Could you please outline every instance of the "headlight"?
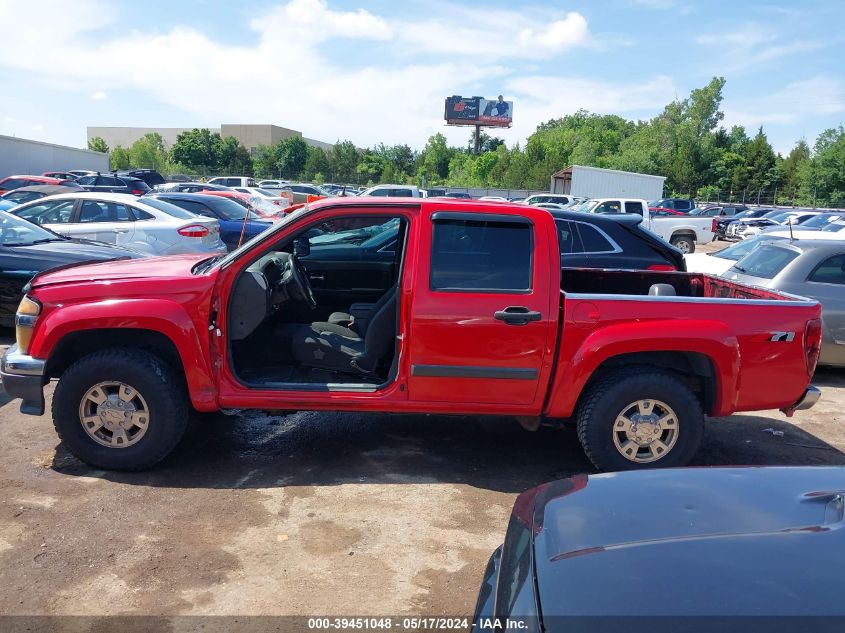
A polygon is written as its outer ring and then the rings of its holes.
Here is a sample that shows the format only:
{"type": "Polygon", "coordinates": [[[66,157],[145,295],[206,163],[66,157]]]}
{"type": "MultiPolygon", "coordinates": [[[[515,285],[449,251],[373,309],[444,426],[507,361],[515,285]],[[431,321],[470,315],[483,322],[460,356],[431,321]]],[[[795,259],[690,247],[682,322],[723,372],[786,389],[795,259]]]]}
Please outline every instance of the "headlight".
{"type": "Polygon", "coordinates": [[[41,311],[42,305],[37,301],[26,296],[22,299],[16,314],[16,340],[19,351],[23,354],[27,354],[31,340],[35,323],[41,311]]]}

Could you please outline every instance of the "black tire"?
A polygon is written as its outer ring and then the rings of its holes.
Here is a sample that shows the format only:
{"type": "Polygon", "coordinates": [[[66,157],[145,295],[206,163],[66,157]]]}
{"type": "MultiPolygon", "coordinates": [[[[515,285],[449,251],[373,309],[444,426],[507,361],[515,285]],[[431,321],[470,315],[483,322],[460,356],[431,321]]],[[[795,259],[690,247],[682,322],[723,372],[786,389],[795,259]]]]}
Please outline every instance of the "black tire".
{"type": "Polygon", "coordinates": [[[639,367],[640,371],[632,373],[631,369],[610,374],[594,384],[584,396],[577,411],[577,429],[579,440],[586,455],[596,468],[602,471],[626,470],[684,466],[691,460],[698,450],[703,436],[704,416],[700,402],[693,392],[677,377],[669,372],[639,367]],[[613,439],[613,426],[621,411],[630,404],[641,399],[657,400],[668,404],[674,411],[677,421],[677,439],[673,447],[663,456],[653,462],[639,463],[626,458],[615,445],[613,439]]]}
{"type": "Polygon", "coordinates": [[[670,243],[678,248],[686,254],[694,253],[695,249],[695,239],[686,235],[681,235],[679,236],[673,236],[670,243]]]}
{"type": "Polygon", "coordinates": [[[189,416],[189,409],[184,382],[172,368],[155,355],[139,349],[116,348],[93,353],[78,360],[63,373],[54,392],[52,403],[52,414],[54,427],[65,447],[80,460],[96,468],[111,470],[136,471],[149,468],[165,458],[175,447],[183,436],[189,416]],[[84,395],[97,384],[109,381],[125,382],[142,395],[149,409],[149,426],[143,436],[134,445],[117,448],[101,445],[91,438],[83,427],[80,418],[80,404],[84,395]]]}

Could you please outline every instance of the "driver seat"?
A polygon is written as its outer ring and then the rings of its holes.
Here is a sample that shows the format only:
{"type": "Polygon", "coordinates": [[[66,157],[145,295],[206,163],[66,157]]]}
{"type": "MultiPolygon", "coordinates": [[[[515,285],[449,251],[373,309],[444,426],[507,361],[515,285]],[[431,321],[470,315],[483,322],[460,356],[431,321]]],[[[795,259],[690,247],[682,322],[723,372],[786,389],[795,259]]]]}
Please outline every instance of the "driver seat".
{"type": "Polygon", "coordinates": [[[392,348],[396,332],[396,304],[399,287],[395,286],[387,291],[374,306],[370,316],[359,332],[335,323],[317,322],[297,326],[292,335],[292,354],[298,363],[305,366],[347,373],[362,374],[372,374],[376,369],[379,362],[392,348]]]}

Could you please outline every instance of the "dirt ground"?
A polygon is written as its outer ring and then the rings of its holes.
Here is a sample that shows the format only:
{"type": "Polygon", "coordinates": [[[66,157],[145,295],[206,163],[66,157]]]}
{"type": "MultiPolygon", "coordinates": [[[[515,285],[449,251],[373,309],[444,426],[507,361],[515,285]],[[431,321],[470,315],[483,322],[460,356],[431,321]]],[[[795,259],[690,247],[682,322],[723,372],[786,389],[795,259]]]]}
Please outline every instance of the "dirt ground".
{"type": "MultiPolygon", "coordinates": [[[[235,417],[211,416],[195,421],[177,451],[155,470],[132,475],[90,470],[59,447],[49,417],[22,417],[16,404],[0,397],[0,614],[325,615],[471,614],[486,560],[502,539],[511,506],[517,493],[541,483],[592,469],[580,451],[574,432],[545,429],[529,434],[512,421],[466,417],[361,415],[304,412],[283,417],[254,414],[235,417]]],[[[819,370],[815,383],[824,390],[819,405],[788,420],[777,411],[710,420],[697,464],[845,464],[845,371],[819,370]]]]}

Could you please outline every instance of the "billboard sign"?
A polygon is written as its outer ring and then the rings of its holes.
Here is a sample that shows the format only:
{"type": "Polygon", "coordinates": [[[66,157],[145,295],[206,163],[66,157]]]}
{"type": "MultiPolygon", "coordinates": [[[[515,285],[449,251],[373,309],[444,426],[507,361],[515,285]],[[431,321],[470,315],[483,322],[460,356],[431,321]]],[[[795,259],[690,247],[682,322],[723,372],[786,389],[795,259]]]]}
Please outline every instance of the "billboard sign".
{"type": "Polygon", "coordinates": [[[513,102],[504,100],[501,95],[496,99],[489,100],[481,97],[464,98],[460,96],[454,96],[446,98],[445,107],[445,121],[451,125],[476,125],[496,127],[510,127],[512,123],[513,102]]]}

